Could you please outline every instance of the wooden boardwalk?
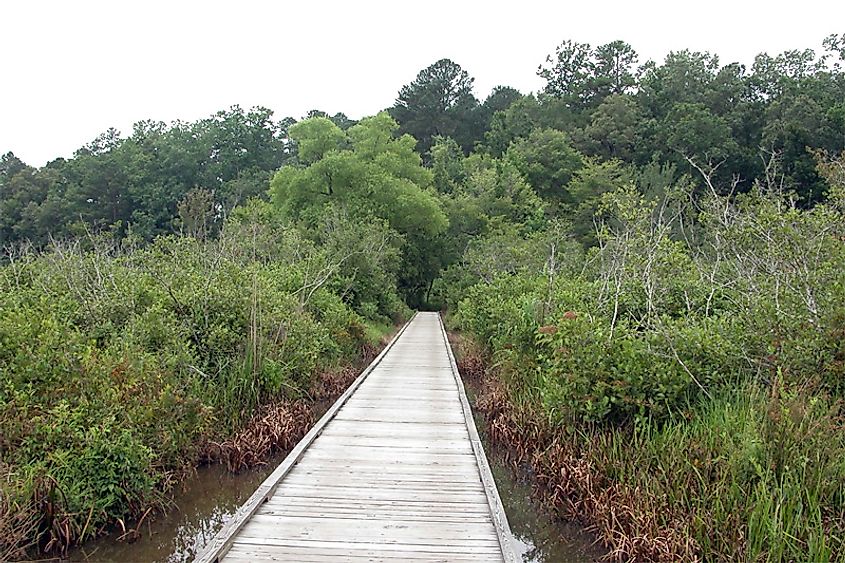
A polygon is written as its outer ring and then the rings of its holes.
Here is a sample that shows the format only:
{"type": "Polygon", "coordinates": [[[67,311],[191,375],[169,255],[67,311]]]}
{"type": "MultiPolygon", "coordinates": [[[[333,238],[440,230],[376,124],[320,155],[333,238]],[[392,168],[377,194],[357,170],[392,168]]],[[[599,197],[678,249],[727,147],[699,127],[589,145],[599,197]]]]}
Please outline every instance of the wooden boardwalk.
{"type": "Polygon", "coordinates": [[[509,544],[510,532],[472,417],[440,317],[435,313],[419,313],[368,367],[227,524],[196,559],[203,562],[290,561],[310,562],[323,561],[515,561],[509,544]]]}

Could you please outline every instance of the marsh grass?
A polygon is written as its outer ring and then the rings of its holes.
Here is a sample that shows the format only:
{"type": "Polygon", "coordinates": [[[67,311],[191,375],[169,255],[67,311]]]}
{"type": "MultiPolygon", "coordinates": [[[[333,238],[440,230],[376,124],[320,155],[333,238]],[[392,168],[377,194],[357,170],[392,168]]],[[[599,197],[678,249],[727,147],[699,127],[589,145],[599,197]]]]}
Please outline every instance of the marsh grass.
{"type": "Polygon", "coordinates": [[[537,494],[562,518],[579,520],[594,528],[614,560],[779,562],[786,561],[845,561],[845,436],[841,403],[821,395],[787,389],[776,383],[767,391],[754,384],[719,391],[712,400],[702,400],[686,415],[666,421],[641,420],[624,428],[608,428],[597,425],[559,426],[516,395],[524,393],[504,384],[500,378],[487,376],[476,406],[487,420],[492,441],[505,446],[513,464],[530,466],[537,494]]]}
{"type": "Polygon", "coordinates": [[[562,517],[580,519],[593,527],[615,560],[786,562],[845,561],[845,426],[843,422],[841,317],[831,313],[820,328],[747,312],[705,318],[661,316],[653,325],[637,325],[623,318],[614,325],[597,313],[572,311],[577,302],[569,293],[588,294],[592,285],[574,280],[561,280],[559,310],[553,323],[539,319],[536,306],[543,294],[530,280],[502,276],[488,286],[475,286],[455,316],[469,346],[476,349],[464,363],[470,377],[489,385],[477,404],[488,420],[492,438],[510,449],[514,463],[530,466],[539,496],[562,517]],[[473,363],[486,362],[486,372],[473,363]]]}

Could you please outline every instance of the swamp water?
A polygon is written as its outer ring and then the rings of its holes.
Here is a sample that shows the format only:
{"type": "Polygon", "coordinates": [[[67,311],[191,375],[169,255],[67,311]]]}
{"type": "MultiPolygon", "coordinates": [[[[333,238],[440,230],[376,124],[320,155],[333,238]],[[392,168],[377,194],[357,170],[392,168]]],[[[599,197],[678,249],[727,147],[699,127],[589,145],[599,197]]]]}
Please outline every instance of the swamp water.
{"type": "MultiPolygon", "coordinates": [[[[140,525],[141,538],[131,543],[118,540],[120,533],[94,540],[71,552],[69,561],[112,562],[126,563],[143,562],[157,562],[178,563],[192,561],[196,554],[283,459],[285,455],[278,455],[263,466],[234,475],[228,472],[223,464],[202,467],[181,486],[174,499],[175,506],[168,512],[140,525]]],[[[543,563],[577,563],[598,561],[605,552],[593,544],[593,538],[579,526],[556,521],[531,498],[531,486],[504,461],[504,453],[488,443],[483,421],[476,417],[476,421],[513,535],[513,546],[524,562],[543,563]]],[[[468,386],[467,391],[472,399],[473,389],[468,386]]]]}

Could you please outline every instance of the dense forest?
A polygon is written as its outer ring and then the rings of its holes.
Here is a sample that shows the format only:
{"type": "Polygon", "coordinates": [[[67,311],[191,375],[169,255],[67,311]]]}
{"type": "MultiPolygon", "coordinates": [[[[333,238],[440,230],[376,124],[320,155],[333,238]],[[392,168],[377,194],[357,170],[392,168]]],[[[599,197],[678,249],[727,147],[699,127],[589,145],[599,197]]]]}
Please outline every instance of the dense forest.
{"type": "Polygon", "coordinates": [[[165,505],[174,485],[199,463],[221,460],[220,445],[272,411],[286,417],[360,359],[415,308],[443,309],[460,343],[464,376],[479,381],[478,409],[488,421],[492,439],[509,448],[515,463],[532,468],[537,494],[555,514],[589,525],[617,560],[845,561],[845,38],[844,34],[827,37],[820,49],[758,55],[751,66],[723,63],[712,53],[681,51],[642,64],[634,48],[621,40],[595,46],[565,40],[537,69],[545,88],[530,95],[504,85],[478,100],[470,74],[448,58],[435,62],[399,91],[394,105],[360,121],[315,110],[302,118],[276,120],[269,109],[231,107],[194,123],[141,121],[127,137],[111,129],[74,153],[36,169],[7,152],[0,165],[0,560],[65,549],[116,525],[123,527],[165,505]]]}

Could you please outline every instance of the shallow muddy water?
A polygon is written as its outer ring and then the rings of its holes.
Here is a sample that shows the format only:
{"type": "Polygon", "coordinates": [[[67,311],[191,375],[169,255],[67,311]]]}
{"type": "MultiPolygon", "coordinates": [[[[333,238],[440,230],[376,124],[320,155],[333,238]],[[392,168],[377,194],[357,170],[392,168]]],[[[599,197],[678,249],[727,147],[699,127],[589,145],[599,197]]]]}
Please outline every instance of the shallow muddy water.
{"type": "MultiPolygon", "coordinates": [[[[505,462],[505,452],[489,443],[484,421],[476,414],[475,420],[488,460],[513,536],[512,545],[523,562],[538,563],[583,563],[599,561],[606,552],[594,542],[595,538],[578,524],[562,522],[554,518],[540,506],[531,494],[532,490],[525,474],[515,470],[505,462]]],[[[476,391],[471,384],[467,383],[466,390],[472,403],[476,391]]]]}
{"type": "MultiPolygon", "coordinates": [[[[164,562],[171,563],[191,561],[197,553],[283,459],[285,455],[279,455],[264,466],[236,475],[231,475],[223,464],[199,468],[195,476],[187,481],[175,497],[175,508],[140,527],[142,538],[130,543],[117,540],[119,533],[87,543],[70,554],[69,561],[164,562]]],[[[544,512],[531,497],[531,486],[503,461],[503,454],[487,442],[483,422],[475,417],[514,537],[514,546],[523,561],[539,563],[569,563],[597,561],[605,552],[593,545],[593,538],[576,525],[560,523],[544,512]]]]}
{"type": "Polygon", "coordinates": [[[491,467],[508,519],[514,537],[513,546],[524,562],[549,563],[555,562],[568,563],[594,562],[599,560],[604,552],[593,544],[593,537],[577,525],[557,522],[542,510],[531,497],[531,487],[516,476],[510,468],[494,460],[489,453],[491,467]]]}
{"type": "Polygon", "coordinates": [[[71,553],[69,561],[166,562],[172,563],[192,560],[199,549],[203,547],[282,460],[282,455],[263,466],[234,475],[229,473],[225,465],[219,464],[199,468],[195,476],[187,480],[174,499],[176,505],[166,515],[159,515],[152,521],[143,523],[140,528],[142,537],[135,542],[129,543],[117,539],[120,534],[113,534],[88,543],[71,553]]]}

